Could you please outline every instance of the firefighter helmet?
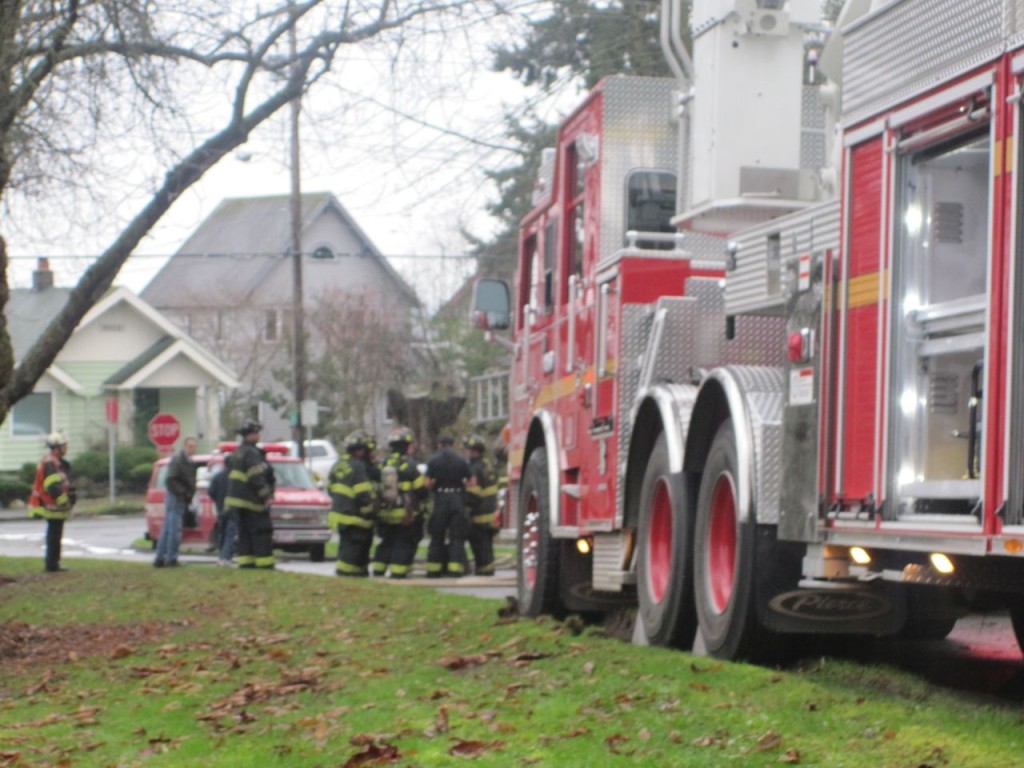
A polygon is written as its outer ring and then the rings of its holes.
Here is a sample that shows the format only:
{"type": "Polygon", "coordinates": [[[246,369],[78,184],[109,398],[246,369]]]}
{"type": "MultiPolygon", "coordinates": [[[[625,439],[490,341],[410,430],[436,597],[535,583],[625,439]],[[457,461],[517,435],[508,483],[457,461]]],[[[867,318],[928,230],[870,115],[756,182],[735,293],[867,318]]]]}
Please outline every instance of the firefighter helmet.
{"type": "Polygon", "coordinates": [[[244,437],[249,434],[261,432],[262,426],[257,420],[248,419],[242,423],[237,430],[238,434],[244,437]]]}
{"type": "Polygon", "coordinates": [[[55,448],[63,445],[67,445],[68,441],[65,435],[60,432],[53,432],[48,435],[46,439],[46,446],[50,448],[55,448]]]}
{"type": "Polygon", "coordinates": [[[484,439],[480,435],[472,434],[463,439],[463,445],[465,449],[478,451],[481,453],[485,452],[486,447],[484,439]]]}
{"type": "Polygon", "coordinates": [[[407,445],[413,443],[415,440],[413,433],[408,427],[403,426],[399,426],[392,429],[387,436],[388,445],[392,447],[400,445],[407,445]]]}
{"type": "Polygon", "coordinates": [[[346,450],[351,453],[359,449],[364,449],[368,448],[368,441],[367,434],[362,430],[357,430],[352,432],[344,438],[344,446],[346,450]]]}
{"type": "Polygon", "coordinates": [[[366,444],[367,452],[371,453],[375,451],[377,447],[377,441],[375,436],[371,434],[367,433],[366,438],[366,444]]]}

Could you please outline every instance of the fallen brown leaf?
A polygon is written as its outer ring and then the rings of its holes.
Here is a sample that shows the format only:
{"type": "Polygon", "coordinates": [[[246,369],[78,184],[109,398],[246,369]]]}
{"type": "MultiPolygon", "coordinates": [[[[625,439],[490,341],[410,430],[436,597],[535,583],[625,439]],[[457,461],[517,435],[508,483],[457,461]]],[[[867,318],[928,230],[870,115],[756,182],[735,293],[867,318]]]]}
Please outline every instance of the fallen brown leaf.
{"type": "Polygon", "coordinates": [[[782,742],[782,737],[778,734],[770,730],[760,736],[757,741],[755,748],[755,751],[766,751],[780,746],[782,742]]]}
{"type": "Polygon", "coordinates": [[[504,746],[504,742],[500,741],[488,742],[468,740],[458,740],[447,752],[453,756],[468,757],[475,758],[490,750],[499,749],[504,746]]]}
{"type": "Polygon", "coordinates": [[[373,766],[390,764],[396,762],[399,756],[399,750],[395,746],[388,744],[379,745],[375,744],[367,744],[362,751],[353,755],[344,763],[343,768],[358,768],[362,766],[373,766]]]}
{"type": "Polygon", "coordinates": [[[604,740],[610,752],[620,755],[631,755],[635,753],[636,749],[624,749],[620,746],[629,741],[628,737],[622,734],[613,734],[606,737],[604,740]]]}
{"type": "Polygon", "coordinates": [[[779,762],[794,764],[800,764],[800,754],[798,750],[790,748],[784,754],[779,757],[779,762]]]}
{"type": "Polygon", "coordinates": [[[441,658],[438,663],[442,666],[452,670],[459,670],[475,666],[481,665],[487,662],[488,656],[484,654],[474,654],[470,655],[448,656],[441,658]]]}

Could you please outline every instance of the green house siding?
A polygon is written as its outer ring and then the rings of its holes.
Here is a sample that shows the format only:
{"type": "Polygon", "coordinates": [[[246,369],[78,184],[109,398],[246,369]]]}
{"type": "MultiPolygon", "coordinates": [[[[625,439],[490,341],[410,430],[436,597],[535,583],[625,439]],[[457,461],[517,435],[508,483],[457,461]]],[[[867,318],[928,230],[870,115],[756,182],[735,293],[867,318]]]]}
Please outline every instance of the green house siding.
{"type": "Polygon", "coordinates": [[[65,411],[57,426],[66,431],[71,441],[70,452],[73,457],[75,450],[97,450],[106,451],[108,447],[108,430],[106,420],[106,399],[110,393],[103,388],[102,384],[121,364],[114,362],[61,362],[60,367],[83,386],[82,396],[71,395],[65,399],[65,411]]]}
{"type": "Polygon", "coordinates": [[[180,388],[161,388],[159,394],[160,412],[173,414],[179,421],[181,425],[181,437],[195,436],[197,432],[196,403],[196,394],[194,389],[180,388]]]}

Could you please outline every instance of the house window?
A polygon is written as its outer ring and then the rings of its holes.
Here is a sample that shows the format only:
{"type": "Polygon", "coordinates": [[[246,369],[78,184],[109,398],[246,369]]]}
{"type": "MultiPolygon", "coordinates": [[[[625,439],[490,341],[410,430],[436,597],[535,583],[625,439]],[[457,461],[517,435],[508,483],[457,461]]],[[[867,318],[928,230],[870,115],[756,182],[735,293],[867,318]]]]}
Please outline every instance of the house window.
{"type": "Polygon", "coordinates": [[[270,309],[265,312],[264,336],[264,340],[268,342],[273,342],[278,340],[280,336],[279,319],[279,315],[278,310],[270,309]]]}
{"type": "Polygon", "coordinates": [[[30,394],[14,404],[10,412],[12,436],[21,437],[47,435],[53,431],[52,424],[52,394],[48,392],[39,392],[30,394]]]}

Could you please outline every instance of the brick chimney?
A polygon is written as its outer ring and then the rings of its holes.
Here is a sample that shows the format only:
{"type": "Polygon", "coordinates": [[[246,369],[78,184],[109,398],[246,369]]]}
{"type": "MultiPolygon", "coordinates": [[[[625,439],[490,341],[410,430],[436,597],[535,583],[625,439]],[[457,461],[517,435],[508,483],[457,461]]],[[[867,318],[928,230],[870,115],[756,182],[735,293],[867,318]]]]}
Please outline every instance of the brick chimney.
{"type": "Polygon", "coordinates": [[[40,257],[37,263],[37,268],[33,272],[32,287],[33,291],[41,292],[53,287],[54,283],[54,275],[49,266],[48,258],[40,257]]]}

